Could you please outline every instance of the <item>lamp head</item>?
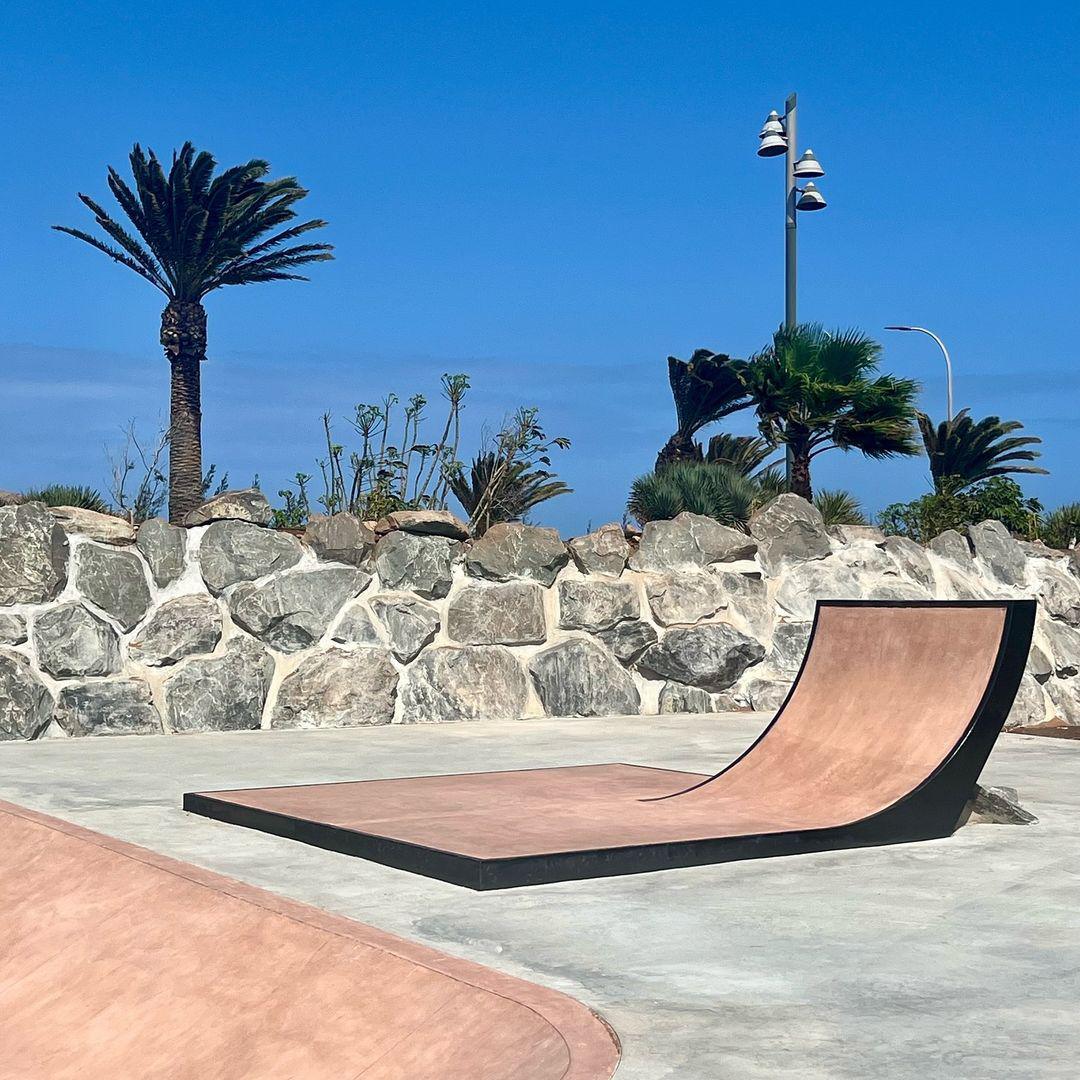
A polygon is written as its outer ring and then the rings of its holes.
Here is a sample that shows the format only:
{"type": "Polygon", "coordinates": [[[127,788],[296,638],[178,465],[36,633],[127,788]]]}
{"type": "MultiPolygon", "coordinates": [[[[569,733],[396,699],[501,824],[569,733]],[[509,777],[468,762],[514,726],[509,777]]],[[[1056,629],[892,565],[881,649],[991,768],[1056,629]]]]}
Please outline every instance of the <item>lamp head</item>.
{"type": "Polygon", "coordinates": [[[802,191],[801,195],[796,204],[796,209],[800,211],[812,211],[821,210],[825,208],[827,204],[825,199],[812,182],[809,182],[802,191]]]}
{"type": "Polygon", "coordinates": [[[825,172],[818,161],[812,149],[807,148],[794,165],[794,175],[798,178],[803,179],[818,178],[824,176],[825,172]]]}

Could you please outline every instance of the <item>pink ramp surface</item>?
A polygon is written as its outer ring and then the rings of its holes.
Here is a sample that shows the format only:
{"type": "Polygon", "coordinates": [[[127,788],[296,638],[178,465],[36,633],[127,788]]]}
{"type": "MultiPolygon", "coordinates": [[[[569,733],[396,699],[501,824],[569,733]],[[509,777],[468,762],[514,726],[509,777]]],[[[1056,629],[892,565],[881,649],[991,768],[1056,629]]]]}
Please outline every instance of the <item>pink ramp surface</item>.
{"type": "Polygon", "coordinates": [[[428,949],[382,932],[0,800],[0,1077],[11,1080],[414,1080],[606,1080],[616,1068],[619,1048],[608,1027],[585,1007],[561,994],[428,949]]]}

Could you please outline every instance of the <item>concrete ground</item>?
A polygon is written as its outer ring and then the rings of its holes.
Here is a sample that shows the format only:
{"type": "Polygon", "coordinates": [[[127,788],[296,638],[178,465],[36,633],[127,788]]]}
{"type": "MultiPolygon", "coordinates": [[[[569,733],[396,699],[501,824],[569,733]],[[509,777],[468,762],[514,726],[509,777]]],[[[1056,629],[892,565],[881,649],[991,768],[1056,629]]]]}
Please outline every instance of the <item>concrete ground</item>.
{"type": "Polygon", "coordinates": [[[757,1080],[761,1078],[1029,1080],[1080,1076],[1080,745],[1008,734],[1000,739],[982,780],[1018,788],[1024,805],[1041,818],[1035,827],[972,825],[945,841],[729,864],[481,894],[181,812],[181,793],[192,790],[613,761],[711,771],[739,752],[761,730],[762,716],[677,716],[505,722],[347,730],[115,738],[0,744],[0,796],[567,992],[600,1011],[623,1039],[624,1056],[617,1080],[757,1080]]]}

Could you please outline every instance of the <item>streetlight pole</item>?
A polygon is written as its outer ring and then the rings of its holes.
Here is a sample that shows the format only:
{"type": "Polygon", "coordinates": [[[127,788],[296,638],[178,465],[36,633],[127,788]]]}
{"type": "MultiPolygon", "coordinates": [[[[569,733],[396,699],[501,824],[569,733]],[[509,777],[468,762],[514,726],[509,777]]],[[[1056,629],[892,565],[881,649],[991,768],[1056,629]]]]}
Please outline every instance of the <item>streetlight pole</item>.
{"type": "Polygon", "coordinates": [[[945,361],[947,386],[947,420],[951,422],[954,414],[953,383],[953,376],[950,356],[944,343],[938,335],[927,328],[916,326],[886,326],[886,330],[909,332],[918,332],[926,335],[934,340],[940,349],[945,361]]]}

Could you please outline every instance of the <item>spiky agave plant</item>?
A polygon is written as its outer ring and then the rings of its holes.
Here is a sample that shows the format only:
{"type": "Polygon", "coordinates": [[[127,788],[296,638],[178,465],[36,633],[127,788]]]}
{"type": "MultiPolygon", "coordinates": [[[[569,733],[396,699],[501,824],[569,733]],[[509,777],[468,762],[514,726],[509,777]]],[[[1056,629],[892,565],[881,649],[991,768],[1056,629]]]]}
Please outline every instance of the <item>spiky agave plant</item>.
{"type": "Polygon", "coordinates": [[[258,158],[216,173],[216,159],[187,142],[174,155],[167,173],[152,150],[147,153],[136,143],[129,157],[134,185],[132,189],[111,166],[108,170],[108,186],[134,230],[134,235],[92,198],[82,193],[78,196],[112,244],[74,227],[52,226],[83,241],[129,269],[163,293],[168,300],[161,316],[160,340],[171,369],[171,410],[169,436],[169,520],[178,521],[202,501],[200,365],[206,354],[206,313],[201,301],[208,293],[224,287],[279,280],[307,280],[295,270],[307,264],[332,258],[330,244],[292,242],[327,223],[319,218],[292,224],[297,215],[294,206],[308,194],[292,176],[269,180],[269,163],[258,158]]]}
{"type": "Polygon", "coordinates": [[[754,478],[746,476],[728,464],[720,463],[679,462],[637,478],[632,484],[627,506],[629,513],[641,523],[672,518],[684,511],[711,517],[725,525],[745,529],[753,511],[770,497],[754,478]]]}
{"type": "Polygon", "coordinates": [[[852,525],[859,526],[868,525],[869,521],[859,502],[850,492],[840,489],[820,490],[814,494],[813,504],[821,514],[827,527],[839,525],[852,525]]]}
{"type": "Polygon", "coordinates": [[[40,502],[50,506],[70,506],[108,514],[110,508],[104,496],[96,489],[83,485],[51,484],[41,488],[23,492],[23,500],[27,502],[40,502]]]}

